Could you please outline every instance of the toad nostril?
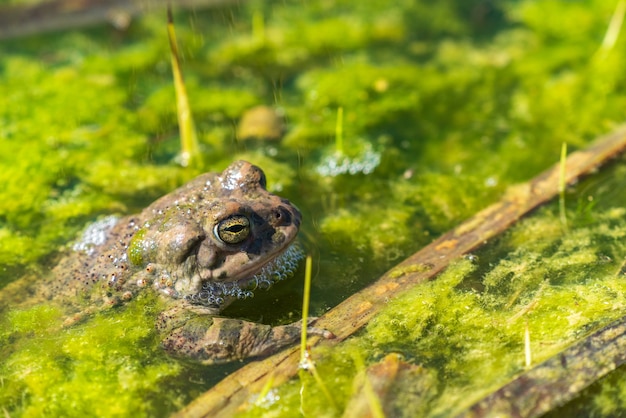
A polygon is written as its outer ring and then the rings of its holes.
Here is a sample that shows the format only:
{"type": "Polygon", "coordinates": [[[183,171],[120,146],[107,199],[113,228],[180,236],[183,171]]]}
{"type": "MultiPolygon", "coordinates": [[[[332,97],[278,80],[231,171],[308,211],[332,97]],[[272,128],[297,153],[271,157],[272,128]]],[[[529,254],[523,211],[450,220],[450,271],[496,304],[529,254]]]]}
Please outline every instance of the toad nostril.
{"type": "Polygon", "coordinates": [[[281,206],[274,210],[274,221],[275,225],[287,225],[291,223],[292,222],[292,218],[290,212],[285,208],[281,206]]]}

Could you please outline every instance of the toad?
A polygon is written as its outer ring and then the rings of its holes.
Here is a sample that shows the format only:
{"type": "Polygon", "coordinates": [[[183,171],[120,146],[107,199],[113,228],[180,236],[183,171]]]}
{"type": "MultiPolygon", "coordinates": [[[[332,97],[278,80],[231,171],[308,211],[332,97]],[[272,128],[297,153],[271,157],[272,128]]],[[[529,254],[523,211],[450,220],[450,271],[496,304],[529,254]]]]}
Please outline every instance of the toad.
{"type": "MultiPolygon", "coordinates": [[[[167,307],[158,317],[156,326],[162,337],[162,346],[168,353],[206,363],[222,362],[269,354],[300,339],[301,323],[273,326],[220,316],[220,312],[235,300],[250,298],[256,289],[267,289],[275,283],[292,275],[303,255],[295,240],[301,221],[301,214],[292,203],[267,191],[265,175],[261,169],[245,161],[236,161],[222,172],[203,174],[171,193],[157,200],[138,214],[117,219],[112,217],[106,218],[90,226],[74,246],[73,251],[54,268],[52,278],[36,288],[36,300],[61,300],[73,313],[70,322],[95,309],[125,303],[144,291],[157,291],[166,302],[167,307]]],[[[309,327],[309,332],[331,338],[330,332],[309,327]]]]}

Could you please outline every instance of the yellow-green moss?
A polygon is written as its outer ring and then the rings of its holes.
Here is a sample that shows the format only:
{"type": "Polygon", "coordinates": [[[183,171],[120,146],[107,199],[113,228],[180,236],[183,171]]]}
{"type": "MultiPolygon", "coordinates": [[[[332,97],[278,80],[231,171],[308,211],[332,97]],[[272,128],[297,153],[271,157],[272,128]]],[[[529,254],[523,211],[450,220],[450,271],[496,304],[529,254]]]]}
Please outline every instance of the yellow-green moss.
{"type": "Polygon", "coordinates": [[[159,305],[153,297],[141,297],[122,308],[100,313],[79,324],[69,327],[63,327],[64,316],[58,308],[41,305],[28,309],[10,311],[2,322],[3,359],[0,368],[3,384],[0,393],[0,402],[8,412],[25,416],[59,415],[74,416],[152,415],[162,407],[180,406],[181,399],[178,393],[162,393],[160,388],[181,371],[180,365],[164,356],[158,347],[154,323],[159,305]],[[6,341],[12,341],[13,347],[5,346],[6,341]]]}

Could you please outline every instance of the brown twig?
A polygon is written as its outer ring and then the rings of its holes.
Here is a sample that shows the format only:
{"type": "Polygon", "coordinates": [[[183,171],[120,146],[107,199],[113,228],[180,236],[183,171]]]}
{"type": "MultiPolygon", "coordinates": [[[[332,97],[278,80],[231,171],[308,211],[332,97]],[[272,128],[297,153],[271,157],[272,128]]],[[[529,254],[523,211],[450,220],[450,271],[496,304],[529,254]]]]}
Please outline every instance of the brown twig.
{"type": "Polygon", "coordinates": [[[13,38],[55,31],[66,30],[107,22],[119,29],[125,29],[130,23],[132,17],[155,10],[164,10],[168,4],[172,3],[178,8],[196,9],[223,6],[239,3],[245,0],[50,0],[35,4],[6,6],[0,7],[0,39],[13,38]]]}

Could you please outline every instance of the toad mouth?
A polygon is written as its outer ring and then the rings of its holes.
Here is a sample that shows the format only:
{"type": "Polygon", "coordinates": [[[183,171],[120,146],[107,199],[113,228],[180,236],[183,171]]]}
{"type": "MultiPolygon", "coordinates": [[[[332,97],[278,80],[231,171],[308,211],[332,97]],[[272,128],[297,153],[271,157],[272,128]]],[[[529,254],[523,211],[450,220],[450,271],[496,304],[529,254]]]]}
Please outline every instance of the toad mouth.
{"type": "Polygon", "coordinates": [[[204,279],[200,292],[184,297],[193,304],[200,304],[213,307],[220,307],[228,301],[236,299],[246,299],[254,296],[254,291],[258,289],[267,290],[277,282],[281,281],[293,276],[300,262],[304,257],[304,253],[299,244],[295,242],[281,252],[278,252],[276,256],[270,258],[265,264],[260,267],[256,267],[247,271],[258,271],[251,276],[247,275],[245,271],[241,273],[245,278],[221,282],[217,282],[204,279]]]}

